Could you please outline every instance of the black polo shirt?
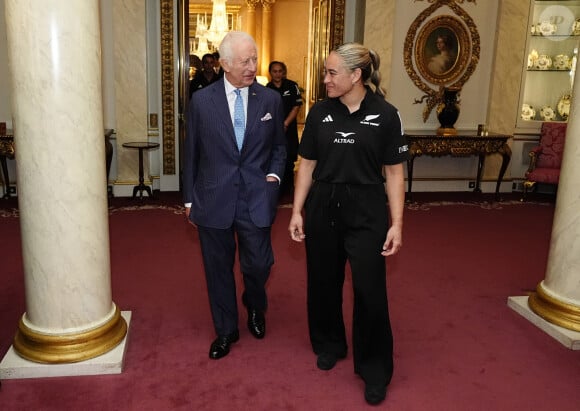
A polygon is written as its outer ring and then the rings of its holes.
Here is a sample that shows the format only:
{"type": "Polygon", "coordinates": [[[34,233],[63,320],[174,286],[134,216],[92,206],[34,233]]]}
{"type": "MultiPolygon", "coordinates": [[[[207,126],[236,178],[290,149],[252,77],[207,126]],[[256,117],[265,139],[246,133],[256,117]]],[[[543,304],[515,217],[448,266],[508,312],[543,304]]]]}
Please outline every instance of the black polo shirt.
{"type": "Polygon", "coordinates": [[[284,109],[284,115],[287,116],[294,107],[303,105],[301,94],[297,83],[291,80],[286,79],[282,79],[282,82],[280,88],[276,87],[274,83],[272,82],[267,83],[266,87],[270,88],[276,91],[281,95],[283,103],[284,109]]]}
{"type": "Polygon", "coordinates": [[[398,110],[380,96],[368,89],[366,95],[361,103],[359,110],[353,113],[336,98],[327,99],[314,105],[307,116],[299,148],[299,154],[304,158],[317,161],[312,179],[329,183],[372,184],[383,183],[382,166],[398,164],[408,159],[408,148],[398,110]]]}

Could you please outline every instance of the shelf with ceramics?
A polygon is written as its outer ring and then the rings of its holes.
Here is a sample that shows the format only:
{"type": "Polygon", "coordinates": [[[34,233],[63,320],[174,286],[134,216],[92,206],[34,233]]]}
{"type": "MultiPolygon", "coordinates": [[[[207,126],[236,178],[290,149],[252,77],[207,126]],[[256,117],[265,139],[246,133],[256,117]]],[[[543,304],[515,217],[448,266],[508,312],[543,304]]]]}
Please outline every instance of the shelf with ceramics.
{"type": "Polygon", "coordinates": [[[544,16],[542,20],[530,26],[530,33],[532,37],[550,37],[554,38],[561,37],[580,36],[580,19],[574,20],[571,25],[567,24],[562,25],[555,23],[554,16],[544,16]]]}
{"type": "Polygon", "coordinates": [[[529,71],[538,71],[561,72],[569,72],[575,69],[577,61],[577,54],[578,50],[576,47],[570,55],[566,54],[560,54],[553,56],[544,53],[540,54],[536,49],[533,49],[528,56],[527,69],[529,71]]]}
{"type": "Polygon", "coordinates": [[[530,5],[529,28],[526,44],[527,58],[522,67],[522,85],[520,97],[520,112],[517,122],[517,127],[523,129],[534,129],[540,126],[536,123],[546,121],[567,121],[569,113],[570,103],[577,61],[580,48],[580,1],[553,1],[531,0],[530,5]]]}
{"type": "Polygon", "coordinates": [[[526,103],[522,104],[521,115],[521,119],[527,121],[567,121],[569,117],[571,97],[569,94],[564,94],[553,107],[550,103],[541,106],[538,110],[531,105],[526,103]]]}

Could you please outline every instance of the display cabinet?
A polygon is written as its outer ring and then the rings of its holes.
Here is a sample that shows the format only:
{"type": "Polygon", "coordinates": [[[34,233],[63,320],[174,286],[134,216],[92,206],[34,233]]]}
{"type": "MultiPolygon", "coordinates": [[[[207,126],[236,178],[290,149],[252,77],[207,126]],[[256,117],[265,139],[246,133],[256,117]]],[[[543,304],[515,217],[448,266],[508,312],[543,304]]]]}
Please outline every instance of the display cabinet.
{"type": "Polygon", "coordinates": [[[579,51],[580,37],[580,0],[562,0],[558,1],[538,0],[532,0],[530,6],[528,32],[526,44],[526,54],[527,60],[523,66],[520,100],[520,110],[517,126],[521,129],[532,129],[539,128],[541,121],[567,121],[570,108],[570,100],[579,51]]]}

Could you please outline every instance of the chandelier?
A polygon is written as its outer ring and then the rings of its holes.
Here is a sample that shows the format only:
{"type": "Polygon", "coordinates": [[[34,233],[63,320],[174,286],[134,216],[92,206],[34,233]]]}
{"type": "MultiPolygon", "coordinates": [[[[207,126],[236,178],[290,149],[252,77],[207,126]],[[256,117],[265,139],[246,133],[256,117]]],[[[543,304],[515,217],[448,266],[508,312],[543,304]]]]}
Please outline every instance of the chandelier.
{"type": "Polygon", "coordinates": [[[205,16],[201,17],[199,13],[197,16],[197,23],[195,35],[195,38],[190,40],[190,54],[194,54],[201,58],[205,54],[213,52],[209,48],[207,34],[208,30],[205,16]],[[196,42],[196,38],[197,40],[197,45],[196,42]]]}
{"type": "Polygon", "coordinates": [[[207,16],[197,15],[197,25],[195,37],[191,42],[190,47],[191,54],[194,54],[200,57],[204,54],[209,53],[219,48],[219,46],[225,35],[230,31],[228,22],[228,18],[226,10],[226,0],[212,0],[213,5],[211,17],[211,21],[209,29],[207,25],[207,16]],[[212,45],[210,49],[208,42],[212,45]]]}
{"type": "Polygon", "coordinates": [[[213,6],[211,23],[209,28],[207,32],[207,38],[217,49],[222,40],[229,30],[228,20],[226,10],[226,0],[213,0],[213,6]]]}

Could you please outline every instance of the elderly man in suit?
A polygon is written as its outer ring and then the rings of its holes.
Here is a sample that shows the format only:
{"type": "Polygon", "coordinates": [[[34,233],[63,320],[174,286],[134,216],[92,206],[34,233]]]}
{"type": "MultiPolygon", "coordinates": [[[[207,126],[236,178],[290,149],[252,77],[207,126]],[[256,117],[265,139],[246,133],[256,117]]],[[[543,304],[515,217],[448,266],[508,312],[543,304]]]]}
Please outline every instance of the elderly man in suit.
{"type": "Polygon", "coordinates": [[[225,73],[224,77],[193,94],[187,113],[183,181],[183,188],[186,216],[197,227],[203,259],[212,316],[217,337],[210,346],[209,357],[216,360],[229,354],[231,344],[239,340],[235,279],[233,270],[236,248],[236,237],[244,288],[242,299],[248,314],[247,324],[251,334],[260,340],[265,334],[265,311],[267,307],[266,283],[274,260],[271,242],[271,226],[275,217],[281,176],[284,172],[286,153],[283,106],[279,94],[258,84],[255,80],[257,68],[257,49],[254,39],[245,32],[228,32],[220,46],[220,61],[225,73]]]}

